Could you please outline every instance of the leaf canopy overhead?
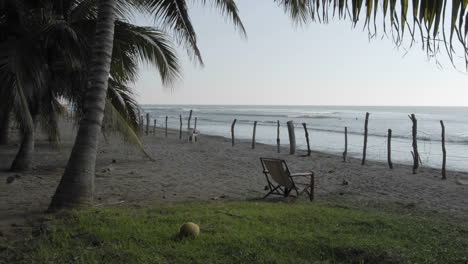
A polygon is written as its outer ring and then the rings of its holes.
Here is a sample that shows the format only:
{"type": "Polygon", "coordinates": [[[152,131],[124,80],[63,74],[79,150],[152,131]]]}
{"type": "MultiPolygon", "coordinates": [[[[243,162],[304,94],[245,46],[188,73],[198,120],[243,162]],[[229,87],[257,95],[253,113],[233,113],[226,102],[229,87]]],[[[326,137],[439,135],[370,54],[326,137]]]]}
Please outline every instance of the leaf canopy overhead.
{"type": "Polygon", "coordinates": [[[385,35],[391,34],[392,39],[398,47],[402,44],[406,36],[409,40],[410,46],[417,43],[431,56],[438,54],[443,47],[453,64],[454,56],[458,53],[464,57],[467,68],[468,66],[468,49],[467,45],[468,27],[468,0],[341,0],[274,0],[279,3],[289,3],[289,7],[295,7],[296,11],[290,11],[291,14],[301,17],[303,22],[311,22],[328,23],[331,19],[336,18],[343,20],[350,20],[355,27],[362,21],[372,38],[378,35],[377,28],[382,28],[385,35]]]}

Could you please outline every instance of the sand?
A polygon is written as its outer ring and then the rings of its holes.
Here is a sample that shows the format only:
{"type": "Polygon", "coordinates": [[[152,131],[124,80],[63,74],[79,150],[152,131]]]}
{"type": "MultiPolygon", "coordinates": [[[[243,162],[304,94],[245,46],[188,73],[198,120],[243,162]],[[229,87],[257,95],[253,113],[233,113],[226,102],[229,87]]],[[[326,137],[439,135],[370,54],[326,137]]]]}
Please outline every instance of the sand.
{"type": "MultiPolygon", "coordinates": [[[[101,141],[97,160],[95,202],[99,206],[118,204],[144,205],[149,203],[162,202],[205,200],[247,200],[261,198],[266,192],[264,188],[266,183],[258,157],[280,158],[286,160],[292,172],[314,171],[316,175],[316,200],[325,202],[342,200],[358,204],[380,203],[391,203],[407,207],[424,208],[431,211],[468,216],[468,185],[462,185],[459,179],[468,179],[468,173],[448,172],[448,180],[441,180],[440,170],[422,167],[417,175],[413,175],[410,166],[395,164],[394,170],[389,170],[385,163],[369,162],[364,166],[360,166],[360,160],[352,159],[344,163],[340,157],[313,151],[310,157],[303,157],[304,152],[300,151],[294,155],[289,155],[287,148],[283,147],[280,154],[276,153],[276,146],[257,144],[253,150],[249,141],[237,141],[233,148],[229,138],[201,135],[197,143],[189,143],[185,134],[183,140],[178,140],[178,131],[171,131],[166,139],[162,129],[157,129],[156,134],[143,137],[144,148],[155,160],[149,160],[136,147],[127,145],[117,138],[112,138],[107,142],[101,141]],[[345,179],[349,184],[343,185],[345,179]]],[[[50,147],[42,137],[38,137],[35,154],[34,171],[30,173],[12,173],[6,171],[13,159],[19,144],[13,143],[0,149],[0,230],[26,225],[28,221],[41,214],[47,207],[65,167],[74,138],[74,131],[69,123],[63,123],[62,145],[59,150],[50,147]],[[7,178],[14,176],[13,182],[7,184],[7,178]]]]}

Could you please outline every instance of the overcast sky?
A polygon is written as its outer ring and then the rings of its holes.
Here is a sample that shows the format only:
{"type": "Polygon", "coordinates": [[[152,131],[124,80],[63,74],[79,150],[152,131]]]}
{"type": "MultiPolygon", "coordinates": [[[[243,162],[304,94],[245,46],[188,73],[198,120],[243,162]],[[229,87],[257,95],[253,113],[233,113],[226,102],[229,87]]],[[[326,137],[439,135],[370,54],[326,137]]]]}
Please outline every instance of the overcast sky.
{"type": "MultiPolygon", "coordinates": [[[[311,24],[302,28],[295,27],[281,9],[274,4],[272,0],[237,0],[241,17],[247,30],[248,38],[242,39],[236,30],[213,10],[207,7],[191,6],[190,14],[198,36],[199,45],[205,62],[205,67],[199,67],[189,60],[182,49],[178,49],[183,68],[183,80],[175,84],[172,89],[163,87],[154,68],[143,67],[135,90],[141,104],[182,104],[315,105],[403,105],[468,106],[468,76],[453,69],[442,54],[440,58],[444,67],[440,69],[433,61],[428,61],[426,54],[417,47],[413,47],[405,57],[405,51],[396,49],[389,39],[378,39],[369,42],[367,32],[361,30],[362,25],[358,28],[352,29],[349,22],[332,21],[329,25],[311,24]]],[[[148,24],[139,17],[138,22],[148,24]]]]}

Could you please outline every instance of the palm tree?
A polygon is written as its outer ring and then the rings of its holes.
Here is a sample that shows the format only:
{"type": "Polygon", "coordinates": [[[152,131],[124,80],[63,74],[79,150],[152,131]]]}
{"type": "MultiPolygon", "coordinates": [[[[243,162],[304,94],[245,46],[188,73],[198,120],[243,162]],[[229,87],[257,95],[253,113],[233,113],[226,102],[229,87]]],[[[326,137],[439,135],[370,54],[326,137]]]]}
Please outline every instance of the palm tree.
{"type": "MultiPolygon", "coordinates": [[[[1,24],[0,63],[0,78],[2,85],[0,92],[1,97],[4,102],[0,108],[0,112],[5,113],[4,120],[9,120],[9,112],[13,110],[15,118],[20,120],[22,139],[20,150],[13,164],[12,168],[25,169],[30,169],[32,156],[31,154],[34,147],[34,128],[37,115],[40,111],[39,100],[43,95],[43,82],[46,69],[43,67],[44,61],[42,56],[37,56],[34,54],[41,54],[39,48],[30,44],[38,40],[36,35],[31,33],[35,30],[27,32],[32,34],[23,34],[16,26],[24,21],[34,17],[34,15],[26,13],[21,4],[6,1],[2,6],[6,4],[6,8],[2,8],[0,13],[2,18],[1,24]],[[12,12],[13,9],[18,12],[12,12]]],[[[34,25],[30,28],[38,29],[34,25]]],[[[5,123],[1,126],[8,127],[5,123]]]]}
{"type": "MultiPolygon", "coordinates": [[[[14,85],[22,82],[11,82],[12,87],[5,85],[0,91],[4,93],[3,98],[5,110],[11,101],[18,101],[11,91],[18,91],[36,96],[25,96],[23,101],[28,101],[25,108],[16,107],[18,116],[27,115],[38,117],[53,143],[58,143],[57,119],[56,114],[62,110],[56,98],[62,97],[73,103],[75,111],[78,117],[82,112],[83,88],[90,59],[87,51],[92,40],[92,32],[95,27],[96,17],[94,1],[83,1],[75,5],[68,5],[68,9],[64,9],[65,5],[61,5],[59,9],[49,6],[40,6],[24,5],[10,11],[9,15],[17,13],[40,13],[39,19],[33,20],[34,15],[15,22],[14,32],[8,34],[18,36],[23,45],[17,45],[18,41],[9,39],[0,35],[0,42],[4,48],[0,53],[0,75],[12,79],[22,76],[24,72],[33,72],[44,68],[48,76],[47,81],[38,78],[34,83],[46,83],[41,90],[36,87],[14,85]],[[27,61],[33,56],[42,63],[18,65],[10,61],[27,61]],[[57,13],[67,13],[66,21],[57,17],[57,13]],[[31,41],[30,35],[39,36],[31,41]],[[23,46],[27,46],[23,51],[17,48],[23,46]],[[36,109],[33,114],[30,109],[36,109]],[[28,53],[24,51],[34,50],[28,53]],[[41,110],[38,114],[37,109],[41,110]]],[[[130,82],[135,80],[138,61],[146,61],[158,68],[163,79],[172,79],[178,76],[179,68],[176,57],[169,41],[164,33],[156,29],[135,26],[119,20],[116,27],[116,43],[111,70],[112,85],[107,96],[105,126],[108,132],[117,130],[130,142],[140,144],[135,132],[137,120],[136,110],[137,106],[126,83],[130,82]]],[[[11,170],[27,170],[31,168],[34,145],[34,130],[22,129],[22,143],[19,151],[12,165],[11,170]]],[[[7,20],[0,24],[7,29],[11,28],[11,21],[7,20]]],[[[18,118],[18,122],[26,127],[28,123],[18,118]]],[[[28,80],[34,79],[34,76],[28,76],[28,80]]]]}
{"type": "MultiPolygon", "coordinates": [[[[71,155],[63,176],[49,206],[49,210],[92,204],[93,199],[95,163],[99,136],[105,107],[105,97],[108,86],[108,78],[110,71],[113,46],[114,31],[118,1],[114,0],[100,0],[98,7],[98,14],[95,37],[92,53],[91,71],[88,78],[89,85],[84,102],[84,117],[81,119],[77,136],[71,155]]],[[[141,1],[132,1],[136,7],[150,11],[167,26],[175,31],[181,41],[185,42],[188,48],[199,62],[203,63],[196,41],[196,36],[188,15],[186,4],[184,0],[141,1]]],[[[243,27],[237,14],[237,8],[233,0],[214,0],[213,3],[230,17],[243,33],[243,27]]]]}

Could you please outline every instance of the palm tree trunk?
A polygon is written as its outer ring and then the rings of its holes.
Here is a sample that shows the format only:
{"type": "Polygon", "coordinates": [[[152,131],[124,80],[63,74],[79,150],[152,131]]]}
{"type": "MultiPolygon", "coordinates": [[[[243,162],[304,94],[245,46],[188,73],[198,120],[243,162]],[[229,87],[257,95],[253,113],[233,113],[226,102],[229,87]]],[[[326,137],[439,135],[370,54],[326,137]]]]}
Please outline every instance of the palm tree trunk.
{"type": "Polygon", "coordinates": [[[10,111],[5,111],[4,113],[0,114],[0,145],[5,145],[8,143],[10,122],[10,111]]]}
{"type": "Polygon", "coordinates": [[[34,135],[35,131],[34,130],[37,113],[32,114],[33,124],[33,128],[28,131],[24,131],[22,135],[22,139],[20,148],[10,168],[11,171],[28,171],[32,170],[33,156],[34,152],[35,140],[34,135]]]}
{"type": "Polygon", "coordinates": [[[95,37],[92,52],[92,60],[88,80],[89,84],[85,98],[84,107],[84,116],[80,123],[74,146],[63,176],[49,206],[49,211],[55,211],[60,209],[77,207],[85,205],[89,205],[93,203],[93,199],[95,172],[95,165],[98,145],[104,113],[106,95],[107,91],[113,45],[115,14],[116,0],[100,0],[98,8],[98,17],[96,27],[95,37]]]}
{"type": "Polygon", "coordinates": [[[10,170],[13,171],[28,171],[32,170],[32,166],[34,149],[34,131],[32,130],[33,131],[28,131],[23,133],[23,135],[21,145],[19,151],[16,156],[11,166],[10,170]]]}

